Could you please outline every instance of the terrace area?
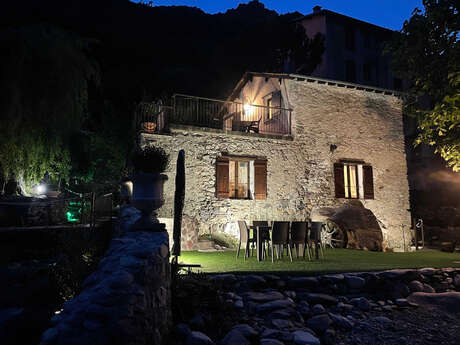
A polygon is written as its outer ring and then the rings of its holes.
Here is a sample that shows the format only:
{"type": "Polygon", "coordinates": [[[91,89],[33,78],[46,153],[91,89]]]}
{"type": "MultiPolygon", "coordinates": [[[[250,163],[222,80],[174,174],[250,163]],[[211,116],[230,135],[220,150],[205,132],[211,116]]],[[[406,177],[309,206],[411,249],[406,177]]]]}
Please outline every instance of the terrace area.
{"type": "Polygon", "coordinates": [[[148,103],[144,102],[139,104],[135,113],[135,125],[138,132],[157,134],[168,134],[173,127],[193,127],[205,129],[211,129],[227,133],[257,135],[283,137],[291,137],[291,109],[250,104],[178,94],[172,96],[170,106],[157,102],[148,103]]]}

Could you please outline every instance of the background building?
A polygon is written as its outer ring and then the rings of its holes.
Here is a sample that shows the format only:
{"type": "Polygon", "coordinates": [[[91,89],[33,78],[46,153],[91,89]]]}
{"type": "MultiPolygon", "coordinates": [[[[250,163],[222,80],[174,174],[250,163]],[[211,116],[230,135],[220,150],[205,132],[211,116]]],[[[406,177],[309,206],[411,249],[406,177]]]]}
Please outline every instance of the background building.
{"type": "Polygon", "coordinates": [[[305,27],[308,38],[313,38],[317,33],[321,33],[325,38],[325,49],[322,62],[311,75],[318,77],[349,82],[378,87],[398,90],[402,88],[402,81],[394,76],[390,68],[390,57],[383,54],[384,44],[392,38],[394,31],[331,11],[315,6],[312,13],[298,20],[305,27]]]}

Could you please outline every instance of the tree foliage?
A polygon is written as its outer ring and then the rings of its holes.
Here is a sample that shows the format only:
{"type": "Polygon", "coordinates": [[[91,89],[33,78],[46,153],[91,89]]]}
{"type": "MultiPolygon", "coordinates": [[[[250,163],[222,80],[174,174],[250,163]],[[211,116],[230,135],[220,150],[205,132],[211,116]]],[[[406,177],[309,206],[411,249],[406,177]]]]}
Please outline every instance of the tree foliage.
{"type": "Polygon", "coordinates": [[[89,116],[88,107],[88,80],[98,81],[98,67],[87,55],[87,42],[74,35],[50,25],[31,25],[4,31],[0,37],[1,44],[7,53],[0,57],[1,77],[0,82],[0,114],[1,118],[0,135],[0,167],[5,178],[13,177],[23,183],[22,187],[27,191],[47,173],[52,179],[68,178],[71,170],[70,139],[73,133],[78,132],[89,116]]]}
{"type": "Polygon", "coordinates": [[[460,46],[459,41],[460,27],[459,0],[423,0],[424,10],[415,9],[410,19],[404,23],[402,30],[395,38],[388,48],[393,57],[393,70],[403,78],[411,82],[408,99],[405,108],[406,113],[417,117],[420,132],[415,141],[415,145],[426,144],[434,147],[441,156],[454,171],[460,171],[460,46]]]}

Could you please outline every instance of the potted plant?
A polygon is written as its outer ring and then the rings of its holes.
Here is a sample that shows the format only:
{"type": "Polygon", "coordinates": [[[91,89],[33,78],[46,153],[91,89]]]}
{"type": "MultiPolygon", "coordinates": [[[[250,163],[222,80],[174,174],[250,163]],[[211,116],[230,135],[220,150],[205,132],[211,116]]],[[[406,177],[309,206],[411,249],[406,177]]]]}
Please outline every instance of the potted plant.
{"type": "Polygon", "coordinates": [[[155,229],[159,227],[154,224],[158,224],[157,214],[152,212],[158,209],[164,204],[163,191],[164,182],[169,178],[163,172],[167,169],[169,162],[169,156],[161,147],[147,147],[137,151],[133,154],[132,161],[135,172],[133,178],[133,186],[132,205],[142,212],[142,218],[136,224],[136,229],[155,229]]]}

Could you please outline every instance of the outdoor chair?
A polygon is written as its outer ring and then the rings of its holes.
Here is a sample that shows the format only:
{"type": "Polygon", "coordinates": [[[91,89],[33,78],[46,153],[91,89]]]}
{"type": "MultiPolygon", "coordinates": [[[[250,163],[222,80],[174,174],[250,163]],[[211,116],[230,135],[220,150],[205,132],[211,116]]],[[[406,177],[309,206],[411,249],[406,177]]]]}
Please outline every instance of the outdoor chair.
{"type": "Polygon", "coordinates": [[[250,121],[252,122],[248,125],[247,130],[248,133],[251,133],[251,131],[255,133],[259,133],[259,128],[262,117],[259,118],[259,119],[255,121],[250,121]]]}
{"type": "MultiPolygon", "coordinates": [[[[290,246],[295,248],[297,259],[299,256],[299,251],[301,245],[303,249],[303,258],[305,258],[305,252],[307,248],[307,222],[303,221],[294,221],[291,223],[290,240],[290,246]]],[[[309,246],[308,249],[308,254],[309,260],[311,260],[309,246]]]]}
{"type": "MultiPolygon", "coordinates": [[[[264,259],[267,255],[266,250],[266,246],[269,246],[270,242],[270,234],[267,228],[267,231],[262,231],[260,232],[261,236],[261,243],[263,247],[262,253],[264,259]]],[[[268,221],[253,221],[253,227],[257,228],[260,227],[267,227],[269,226],[268,221]]],[[[254,233],[254,237],[256,237],[256,233],[254,233]]]]}
{"type": "Polygon", "coordinates": [[[236,256],[237,259],[239,257],[239,253],[241,248],[241,244],[243,243],[245,244],[245,248],[244,261],[249,256],[249,252],[250,246],[253,250],[256,243],[256,238],[253,236],[249,236],[251,235],[248,227],[245,221],[238,221],[238,225],[240,234],[240,238],[236,256]]]}
{"type": "Polygon", "coordinates": [[[310,241],[314,243],[315,245],[315,255],[317,259],[319,256],[318,251],[322,252],[321,253],[322,258],[324,259],[324,253],[323,246],[321,242],[321,233],[323,225],[323,223],[321,222],[311,222],[310,232],[309,237],[310,241]]]}
{"type": "Polygon", "coordinates": [[[289,241],[289,222],[285,221],[274,221],[272,224],[271,248],[272,263],[274,261],[274,250],[276,245],[277,257],[278,259],[282,256],[285,246],[287,247],[291,262],[292,262],[292,254],[289,241]]]}

